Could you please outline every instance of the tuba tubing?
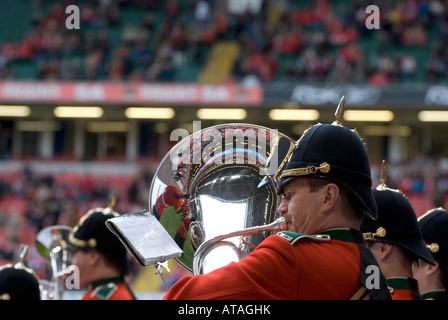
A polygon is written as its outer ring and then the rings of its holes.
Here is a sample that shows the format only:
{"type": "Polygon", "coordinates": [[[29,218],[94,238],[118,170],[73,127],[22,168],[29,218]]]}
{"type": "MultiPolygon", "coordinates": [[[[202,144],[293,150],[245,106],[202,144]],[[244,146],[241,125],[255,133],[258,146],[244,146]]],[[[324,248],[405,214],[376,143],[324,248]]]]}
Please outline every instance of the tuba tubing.
{"type": "Polygon", "coordinates": [[[50,250],[50,259],[52,272],[53,274],[51,282],[52,286],[52,291],[49,297],[54,300],[63,300],[64,282],[63,275],[69,274],[67,269],[66,271],[67,265],[67,251],[66,247],[60,239],[55,246],[50,250]]]}
{"type": "Polygon", "coordinates": [[[240,236],[244,237],[252,235],[257,233],[269,231],[275,231],[277,232],[286,230],[286,223],[284,218],[281,217],[269,224],[260,226],[256,226],[240,230],[217,236],[206,241],[201,244],[196,251],[193,258],[193,275],[197,275],[200,274],[203,262],[204,257],[209,251],[211,249],[218,247],[222,245],[228,245],[232,247],[237,253],[239,258],[241,259],[240,251],[235,244],[229,241],[225,241],[225,239],[240,236]]]}

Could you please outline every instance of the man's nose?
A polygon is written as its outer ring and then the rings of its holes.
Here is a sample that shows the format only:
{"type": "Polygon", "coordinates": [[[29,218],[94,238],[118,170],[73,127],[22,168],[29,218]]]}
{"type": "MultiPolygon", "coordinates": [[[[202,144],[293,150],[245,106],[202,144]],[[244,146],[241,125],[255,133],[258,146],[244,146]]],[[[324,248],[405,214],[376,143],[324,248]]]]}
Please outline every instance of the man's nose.
{"type": "Polygon", "coordinates": [[[281,215],[285,215],[287,212],[287,206],[285,202],[285,201],[282,200],[278,208],[278,213],[281,215]]]}

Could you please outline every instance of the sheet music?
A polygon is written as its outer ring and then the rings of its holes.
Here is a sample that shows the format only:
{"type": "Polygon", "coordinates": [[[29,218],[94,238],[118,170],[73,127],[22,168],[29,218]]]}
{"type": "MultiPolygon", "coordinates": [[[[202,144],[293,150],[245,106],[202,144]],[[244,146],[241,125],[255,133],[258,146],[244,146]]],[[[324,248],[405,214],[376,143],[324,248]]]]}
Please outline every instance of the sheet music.
{"type": "Polygon", "coordinates": [[[106,221],[107,226],[120,240],[124,245],[130,254],[143,266],[153,265],[158,262],[162,262],[168,259],[180,256],[183,252],[171,237],[166,230],[152,214],[145,210],[141,212],[125,214],[119,217],[112,218],[106,221]]]}

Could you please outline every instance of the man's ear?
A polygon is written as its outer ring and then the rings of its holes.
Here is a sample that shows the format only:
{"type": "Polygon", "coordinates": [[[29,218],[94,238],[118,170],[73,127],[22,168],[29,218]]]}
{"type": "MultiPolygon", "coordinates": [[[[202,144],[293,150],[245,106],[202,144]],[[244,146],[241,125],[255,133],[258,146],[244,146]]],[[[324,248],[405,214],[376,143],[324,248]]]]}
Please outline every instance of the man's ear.
{"type": "Polygon", "coordinates": [[[391,253],[393,249],[392,245],[388,243],[376,241],[368,241],[368,245],[369,249],[373,252],[377,260],[383,260],[388,257],[391,253]]]}
{"type": "Polygon", "coordinates": [[[387,258],[391,253],[393,249],[393,245],[389,243],[383,242],[378,242],[380,246],[379,251],[379,252],[382,257],[382,259],[387,258]]]}
{"type": "Polygon", "coordinates": [[[436,260],[435,262],[435,266],[432,265],[428,263],[425,263],[424,269],[425,267],[425,273],[428,275],[432,275],[439,271],[440,269],[440,265],[436,260]]]}
{"type": "Polygon", "coordinates": [[[97,266],[99,264],[100,260],[102,257],[100,253],[96,251],[92,250],[91,250],[87,252],[89,253],[88,254],[89,264],[92,266],[97,266]]]}
{"type": "Polygon", "coordinates": [[[323,212],[327,212],[333,208],[337,202],[339,198],[340,194],[340,190],[338,186],[334,183],[330,183],[326,185],[321,189],[322,193],[322,196],[323,212]]]}

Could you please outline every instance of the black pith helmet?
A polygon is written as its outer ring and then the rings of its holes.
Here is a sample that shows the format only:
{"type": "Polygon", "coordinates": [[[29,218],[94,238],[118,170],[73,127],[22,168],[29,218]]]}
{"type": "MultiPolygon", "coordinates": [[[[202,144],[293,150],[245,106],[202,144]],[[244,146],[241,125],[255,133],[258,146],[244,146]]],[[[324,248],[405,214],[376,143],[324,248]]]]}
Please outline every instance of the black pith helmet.
{"type": "Polygon", "coordinates": [[[91,249],[99,251],[108,257],[121,271],[123,275],[127,273],[129,268],[126,249],[119,239],[107,227],[105,223],[108,219],[119,216],[119,214],[110,207],[105,208],[97,208],[89,210],[85,215],[81,217],[77,225],[73,229],[69,237],[69,241],[72,247],[82,249],[91,249]]]}
{"type": "MultiPolygon", "coordinates": [[[[370,163],[366,147],[357,132],[341,125],[338,120],[331,124],[317,124],[306,130],[296,144],[287,164],[280,176],[280,181],[278,185],[278,192],[282,194],[284,185],[297,178],[309,176],[315,176],[325,178],[343,186],[351,192],[355,197],[364,210],[365,214],[374,219],[376,218],[376,205],[372,193],[372,184],[370,163]]],[[[343,107],[344,96],[338,108],[343,107]]],[[[342,118],[342,110],[339,117],[342,118]]]]}
{"type": "Polygon", "coordinates": [[[18,268],[15,266],[9,264],[4,266],[0,267],[0,300],[41,300],[40,293],[39,283],[37,277],[33,273],[28,270],[24,268],[18,268]]]}
{"type": "Polygon", "coordinates": [[[418,218],[418,223],[425,243],[435,260],[441,264],[444,270],[448,270],[448,239],[447,235],[448,229],[448,211],[441,207],[430,210],[418,218]]]}
{"type": "Polygon", "coordinates": [[[35,271],[27,266],[26,256],[27,258],[28,245],[23,245],[21,249],[20,256],[21,261],[13,265],[10,263],[0,266],[0,300],[41,300],[39,281],[38,277],[35,271]]]}
{"type": "Polygon", "coordinates": [[[381,185],[376,188],[373,192],[378,210],[378,216],[376,220],[362,218],[360,229],[363,233],[366,240],[385,242],[397,245],[413,256],[424,260],[434,265],[434,260],[424,243],[415,212],[411,204],[406,197],[400,190],[388,188],[385,183],[386,178],[385,173],[384,161],[381,172],[381,185]]]}

